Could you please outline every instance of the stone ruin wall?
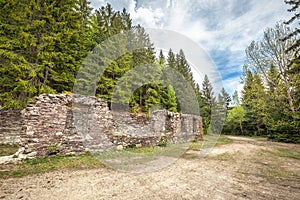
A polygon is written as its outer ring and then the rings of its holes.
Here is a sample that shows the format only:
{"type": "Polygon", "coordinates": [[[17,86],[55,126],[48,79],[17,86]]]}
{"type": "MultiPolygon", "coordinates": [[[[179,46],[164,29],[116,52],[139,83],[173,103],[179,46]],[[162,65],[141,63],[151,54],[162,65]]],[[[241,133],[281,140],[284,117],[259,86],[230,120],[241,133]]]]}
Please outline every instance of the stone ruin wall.
{"type": "Polygon", "coordinates": [[[3,110],[5,109],[0,109],[0,142],[3,144],[20,144],[21,142],[21,137],[20,133],[22,132],[23,124],[23,116],[20,109],[11,109],[3,110]]]}
{"type": "Polygon", "coordinates": [[[54,154],[81,153],[88,151],[100,151],[119,147],[138,146],[146,146],[155,145],[161,142],[169,142],[173,143],[190,141],[190,140],[202,138],[202,118],[198,116],[194,115],[175,113],[164,110],[158,110],[153,112],[151,117],[140,114],[130,114],[126,112],[120,112],[110,111],[106,102],[95,97],[90,97],[67,94],[44,94],[36,98],[23,110],[0,109],[0,143],[17,144],[24,149],[24,154],[28,154],[34,152],[34,155],[41,156],[54,154]]]}

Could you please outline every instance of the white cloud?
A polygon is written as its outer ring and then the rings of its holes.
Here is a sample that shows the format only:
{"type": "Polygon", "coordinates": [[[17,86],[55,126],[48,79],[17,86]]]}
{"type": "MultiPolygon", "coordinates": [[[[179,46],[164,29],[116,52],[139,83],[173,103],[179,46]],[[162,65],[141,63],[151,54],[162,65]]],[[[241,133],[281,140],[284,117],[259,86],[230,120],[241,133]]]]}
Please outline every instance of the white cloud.
{"type": "Polygon", "coordinates": [[[94,8],[99,8],[107,3],[106,2],[105,0],[91,0],[93,1],[89,1],[91,2],[91,6],[94,8]]]}
{"type": "Polygon", "coordinates": [[[138,9],[136,6],[136,1],[134,0],[130,0],[130,2],[128,6],[128,10],[131,15],[131,17],[135,23],[137,23],[141,24],[146,27],[158,27],[161,23],[162,20],[164,16],[163,10],[160,8],[152,9],[151,7],[149,8],[139,7],[138,9]]]}

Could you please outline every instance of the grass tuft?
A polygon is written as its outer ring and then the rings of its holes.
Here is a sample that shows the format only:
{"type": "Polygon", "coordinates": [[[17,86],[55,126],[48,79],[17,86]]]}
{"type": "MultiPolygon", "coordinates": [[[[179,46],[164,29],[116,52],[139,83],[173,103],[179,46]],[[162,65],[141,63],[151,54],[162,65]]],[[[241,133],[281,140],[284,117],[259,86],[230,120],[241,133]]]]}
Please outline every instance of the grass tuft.
{"type": "Polygon", "coordinates": [[[0,144],[0,156],[8,156],[13,154],[17,152],[19,148],[17,145],[16,145],[0,144]]]}

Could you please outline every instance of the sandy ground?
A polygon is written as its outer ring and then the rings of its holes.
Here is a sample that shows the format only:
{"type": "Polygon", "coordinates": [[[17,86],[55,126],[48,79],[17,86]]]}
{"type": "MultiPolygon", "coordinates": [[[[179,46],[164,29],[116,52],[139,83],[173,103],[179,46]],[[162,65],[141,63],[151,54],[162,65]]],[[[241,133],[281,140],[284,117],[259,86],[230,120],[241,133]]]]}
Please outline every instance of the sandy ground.
{"type": "Polygon", "coordinates": [[[153,172],[137,174],[122,172],[107,168],[103,168],[91,170],[71,171],[59,171],[48,173],[33,175],[20,178],[0,179],[0,199],[84,199],[168,199],[193,199],[197,200],[202,199],[283,199],[290,200],[295,199],[300,199],[300,160],[297,159],[274,156],[269,152],[275,152],[277,148],[287,148],[295,150],[299,150],[300,145],[274,143],[239,137],[231,137],[234,141],[232,144],[224,145],[214,148],[212,152],[204,158],[197,157],[198,151],[188,151],[185,157],[179,159],[174,163],[163,169],[153,172]]]}

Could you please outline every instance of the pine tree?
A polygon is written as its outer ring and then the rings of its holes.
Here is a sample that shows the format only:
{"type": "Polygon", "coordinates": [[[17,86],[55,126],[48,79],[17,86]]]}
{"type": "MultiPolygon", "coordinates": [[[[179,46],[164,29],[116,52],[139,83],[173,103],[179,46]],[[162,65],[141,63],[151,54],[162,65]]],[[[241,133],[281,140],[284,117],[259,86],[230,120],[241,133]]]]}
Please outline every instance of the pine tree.
{"type": "MultiPolygon", "coordinates": [[[[298,0],[285,0],[285,3],[292,6],[290,7],[292,8],[288,9],[288,12],[296,12],[293,17],[289,19],[289,20],[284,23],[288,25],[289,25],[293,23],[300,18],[300,13],[296,11],[298,10],[300,5],[300,1],[298,0]]],[[[293,51],[295,54],[295,58],[298,58],[299,56],[300,45],[300,41],[299,36],[298,39],[285,51],[293,51]]],[[[297,28],[290,33],[286,35],[283,39],[283,41],[290,39],[295,36],[298,36],[299,34],[300,33],[298,28],[297,28]]]]}
{"type": "Polygon", "coordinates": [[[175,69],[176,66],[175,55],[172,50],[171,48],[168,53],[167,60],[168,67],[171,67],[169,68],[175,69]]]}
{"type": "Polygon", "coordinates": [[[219,102],[218,100],[219,104],[220,104],[224,107],[227,112],[229,105],[231,101],[231,97],[230,96],[226,91],[224,88],[222,88],[220,93],[219,96],[219,102]]]}
{"type": "Polygon", "coordinates": [[[175,57],[176,64],[176,68],[181,75],[189,82],[193,85],[194,85],[193,79],[190,66],[189,65],[185,57],[184,53],[182,49],[180,49],[179,54],[176,54],[176,59],[175,57]]]}
{"type": "Polygon", "coordinates": [[[145,111],[149,113],[154,110],[153,107],[153,106],[157,105],[158,107],[161,103],[160,98],[158,93],[155,89],[149,88],[148,88],[146,92],[145,103],[145,111]]]}
{"type": "Polygon", "coordinates": [[[234,106],[239,106],[240,105],[240,101],[239,97],[238,92],[239,91],[235,90],[233,95],[232,98],[232,102],[234,106]]]}
{"type": "Polygon", "coordinates": [[[218,98],[214,109],[212,113],[212,119],[214,119],[214,128],[213,132],[218,133],[222,129],[226,118],[229,105],[231,101],[231,99],[229,95],[225,90],[226,89],[222,88],[220,93],[218,94],[218,98]]]}
{"type": "Polygon", "coordinates": [[[84,48],[80,36],[81,24],[83,20],[81,14],[76,9],[78,5],[76,1],[68,0],[64,1],[55,1],[51,2],[41,1],[31,1],[26,13],[28,17],[29,25],[27,28],[28,35],[30,39],[30,44],[28,48],[26,57],[33,66],[38,76],[38,80],[41,84],[38,93],[48,92],[49,87],[57,92],[68,91],[72,90],[75,79],[75,75],[82,61],[82,57],[84,48]]]}
{"type": "Polygon", "coordinates": [[[159,64],[164,68],[166,65],[166,60],[162,50],[160,50],[158,61],[159,64]]]}
{"type": "Polygon", "coordinates": [[[82,54],[81,58],[85,58],[90,51],[95,47],[94,34],[93,26],[92,21],[92,13],[93,9],[90,6],[90,2],[87,0],[78,0],[78,3],[76,7],[76,11],[81,15],[81,20],[79,36],[81,39],[81,46],[80,44],[81,49],[80,51],[82,54]]]}
{"type": "Polygon", "coordinates": [[[200,115],[205,112],[203,111],[204,109],[205,101],[201,91],[200,87],[198,83],[196,83],[195,86],[195,92],[196,94],[199,107],[200,115]]]}
{"type": "Polygon", "coordinates": [[[15,2],[11,1],[1,2],[1,23],[3,34],[1,34],[1,52],[2,56],[1,79],[1,86],[5,87],[1,93],[1,100],[5,107],[25,107],[28,100],[34,96],[45,92],[50,93],[57,91],[60,92],[64,90],[71,91],[74,80],[74,76],[81,60],[82,54],[82,50],[77,50],[73,47],[78,47],[79,37],[77,37],[78,28],[77,24],[81,21],[79,13],[75,12],[76,4],[73,0],[59,2],[53,1],[22,1],[15,2]]]}
{"type": "Polygon", "coordinates": [[[215,107],[215,99],[213,89],[213,87],[209,80],[207,75],[205,75],[204,80],[202,84],[202,96],[204,101],[203,106],[201,112],[202,110],[201,116],[203,117],[204,133],[207,133],[210,123],[211,123],[212,111],[215,107]]]}
{"type": "Polygon", "coordinates": [[[27,46],[28,34],[23,30],[26,26],[25,17],[26,1],[17,1],[9,0],[7,1],[0,1],[0,72],[0,105],[5,108],[21,108],[26,106],[28,101],[36,94],[37,88],[35,84],[36,73],[23,54],[23,49],[27,46]]]}
{"type": "Polygon", "coordinates": [[[245,110],[246,123],[244,126],[246,131],[248,135],[265,135],[267,134],[267,130],[266,126],[268,115],[267,117],[266,106],[266,97],[264,87],[260,78],[258,74],[254,74],[254,75],[249,71],[247,75],[243,91],[243,94],[242,105],[245,110]]]}
{"type": "Polygon", "coordinates": [[[199,115],[199,105],[198,101],[199,87],[197,92],[197,90],[195,82],[192,75],[190,66],[189,66],[184,54],[183,50],[180,50],[179,54],[174,54],[171,48],[168,53],[167,62],[167,66],[170,68],[164,73],[169,75],[163,78],[166,80],[168,84],[172,83],[175,92],[177,97],[177,110],[180,112],[194,114],[199,115]]]}
{"type": "Polygon", "coordinates": [[[169,85],[166,90],[162,96],[162,100],[164,108],[168,110],[169,111],[173,112],[177,112],[177,100],[175,92],[172,85],[169,85]]]}
{"type": "MultiPolygon", "coordinates": [[[[136,89],[132,97],[130,93],[132,88],[143,82],[143,79],[153,80],[154,74],[147,73],[148,77],[144,77],[140,76],[138,68],[148,64],[155,64],[155,57],[153,45],[145,31],[140,25],[133,27],[130,16],[125,9],[121,12],[113,10],[110,4],[97,10],[93,19],[93,26],[99,30],[95,32],[94,37],[97,42],[102,44],[99,48],[100,52],[105,55],[99,55],[100,64],[105,70],[102,75],[96,91],[97,96],[106,100],[111,104],[113,95],[115,95],[115,99],[118,103],[127,104],[129,98],[130,100],[129,104],[135,108],[133,110],[138,111],[137,107],[151,107],[146,105],[146,99],[150,99],[149,94],[154,94],[149,88],[157,90],[158,86],[147,84],[136,89]],[[131,70],[134,72],[127,74],[126,79],[122,79],[123,83],[119,83],[120,78],[122,77],[131,70]],[[115,87],[118,83],[122,85],[115,92],[115,87]],[[103,46],[103,40],[107,46],[103,46]],[[131,53],[131,49],[135,49],[131,53]],[[147,93],[148,89],[150,92],[147,93]]],[[[159,94],[154,97],[150,98],[159,98],[159,94]]],[[[154,65],[152,71],[156,69],[154,65]]]]}

